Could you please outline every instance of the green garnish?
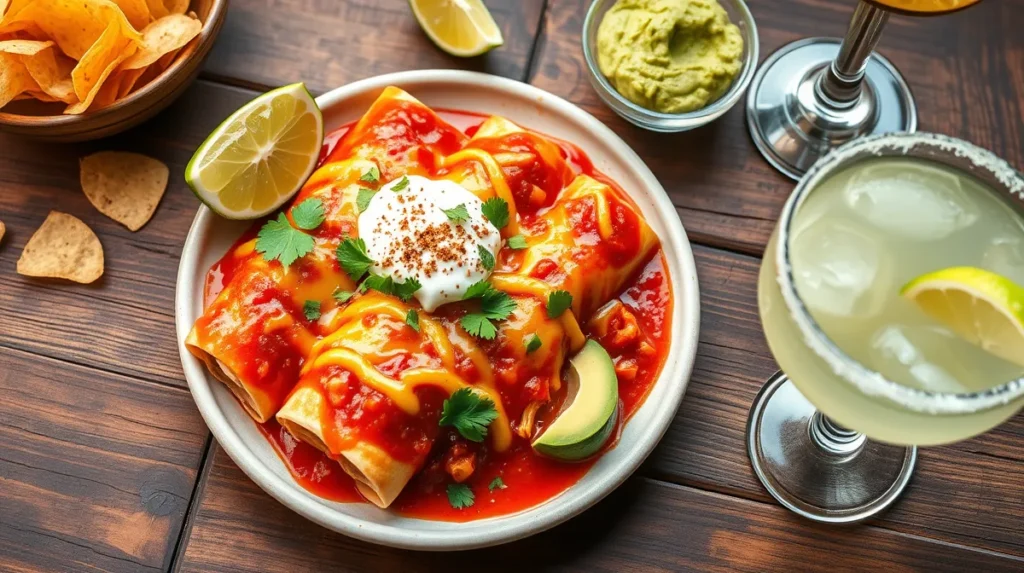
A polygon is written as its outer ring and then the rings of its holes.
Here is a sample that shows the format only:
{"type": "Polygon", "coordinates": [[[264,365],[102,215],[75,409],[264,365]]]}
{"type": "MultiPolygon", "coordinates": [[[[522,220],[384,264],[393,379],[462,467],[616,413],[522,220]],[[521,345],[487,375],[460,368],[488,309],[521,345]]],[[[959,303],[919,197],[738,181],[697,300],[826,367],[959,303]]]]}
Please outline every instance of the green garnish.
{"type": "Polygon", "coordinates": [[[398,192],[402,191],[407,188],[410,182],[407,176],[403,176],[401,180],[400,180],[390,189],[394,192],[398,192]]]}
{"type": "Polygon", "coordinates": [[[357,197],[357,207],[360,213],[365,211],[376,192],[371,189],[361,187],[358,192],[357,197]]]}
{"type": "Polygon", "coordinates": [[[522,234],[518,234],[511,237],[507,240],[507,246],[514,250],[521,250],[527,248],[527,243],[525,238],[522,234]]]}
{"type": "Polygon", "coordinates": [[[492,321],[506,319],[517,307],[516,302],[506,293],[496,290],[488,283],[483,280],[470,286],[463,299],[480,298],[480,312],[466,314],[460,320],[461,326],[471,335],[488,340],[493,340],[497,333],[497,329],[492,321]]]}
{"type": "Polygon", "coordinates": [[[421,288],[420,282],[415,278],[411,278],[404,282],[396,282],[389,276],[370,274],[361,284],[359,288],[360,292],[364,292],[368,289],[375,290],[384,294],[395,296],[404,302],[410,300],[416,291],[421,288]]]}
{"type": "Polygon", "coordinates": [[[298,228],[306,230],[311,230],[320,226],[325,221],[325,213],[324,206],[321,200],[314,198],[308,198],[292,208],[291,213],[292,219],[298,228]]]}
{"type": "Polygon", "coordinates": [[[451,484],[447,486],[447,494],[450,505],[456,509],[463,509],[472,506],[476,499],[470,487],[464,484],[451,484]]]}
{"type": "Polygon", "coordinates": [[[306,300],[303,305],[303,312],[307,319],[311,321],[318,321],[321,315],[321,305],[320,301],[312,300],[306,300]]]}
{"type": "Polygon", "coordinates": [[[471,217],[465,204],[464,203],[450,209],[443,209],[443,211],[450,221],[454,223],[460,223],[468,220],[471,217]]]}
{"type": "Polygon", "coordinates": [[[338,287],[332,295],[333,299],[340,304],[345,304],[353,295],[354,297],[355,292],[342,290],[338,287]]]}
{"type": "Polygon", "coordinates": [[[529,354],[534,352],[540,348],[542,344],[540,337],[536,334],[532,334],[530,338],[526,341],[525,345],[526,353],[529,354]]]}
{"type": "Polygon", "coordinates": [[[405,319],[406,324],[412,328],[415,332],[420,332],[419,319],[417,311],[414,309],[410,309],[407,313],[405,319]]]}
{"type": "Polygon", "coordinates": [[[550,318],[554,319],[559,317],[563,312],[571,307],[573,298],[571,294],[564,290],[557,290],[549,294],[547,305],[547,313],[550,318]]]}
{"type": "Polygon", "coordinates": [[[452,426],[466,439],[476,442],[482,442],[488,432],[488,426],[499,417],[494,403],[490,398],[481,395],[466,386],[455,391],[449,398],[444,401],[439,426],[452,426]]]}
{"type": "Polygon", "coordinates": [[[478,252],[481,259],[481,263],[485,269],[485,270],[490,271],[494,269],[495,263],[495,259],[492,253],[483,246],[478,244],[478,252]]]}
{"type": "Polygon", "coordinates": [[[489,491],[492,492],[497,489],[506,489],[508,486],[505,484],[500,476],[493,479],[488,486],[489,491]]]}
{"type": "Polygon", "coordinates": [[[315,246],[313,237],[297,229],[290,224],[284,213],[279,213],[277,219],[268,220],[259,231],[255,248],[257,252],[261,253],[267,261],[279,260],[283,266],[288,267],[297,259],[311,252],[315,246]]]}
{"type": "Polygon", "coordinates": [[[484,202],[482,206],[482,213],[496,228],[501,229],[505,227],[508,223],[509,217],[509,207],[506,201],[498,197],[494,197],[484,202]]]}
{"type": "Polygon", "coordinates": [[[374,263],[367,253],[366,246],[362,238],[354,238],[346,237],[338,246],[336,252],[336,256],[341,266],[350,277],[355,281],[364,275],[374,263]]]}
{"type": "Polygon", "coordinates": [[[377,183],[379,179],[379,169],[375,166],[371,166],[369,170],[361,175],[360,180],[364,182],[371,183],[377,183]]]}

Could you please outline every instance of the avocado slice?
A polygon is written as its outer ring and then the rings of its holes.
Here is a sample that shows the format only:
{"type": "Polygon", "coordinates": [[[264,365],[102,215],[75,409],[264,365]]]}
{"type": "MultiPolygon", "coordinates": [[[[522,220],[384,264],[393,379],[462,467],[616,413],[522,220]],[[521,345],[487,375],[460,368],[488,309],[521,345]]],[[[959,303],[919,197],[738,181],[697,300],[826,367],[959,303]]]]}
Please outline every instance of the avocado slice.
{"type": "Polygon", "coordinates": [[[590,339],[571,360],[566,382],[568,394],[562,409],[548,427],[532,442],[532,447],[541,454],[561,460],[574,461],[582,460],[597,453],[609,439],[616,427],[618,415],[618,382],[613,362],[607,352],[597,341],[590,339]]]}

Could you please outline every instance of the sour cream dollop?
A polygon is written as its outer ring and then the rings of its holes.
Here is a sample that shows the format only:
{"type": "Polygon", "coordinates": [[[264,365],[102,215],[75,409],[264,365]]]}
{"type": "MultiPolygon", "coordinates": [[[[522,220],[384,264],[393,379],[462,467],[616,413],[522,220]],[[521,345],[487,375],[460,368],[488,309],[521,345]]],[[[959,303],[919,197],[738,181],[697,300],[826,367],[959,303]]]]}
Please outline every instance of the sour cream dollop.
{"type": "Polygon", "coordinates": [[[501,242],[500,232],[483,216],[481,200],[456,182],[445,180],[433,180],[420,176],[411,175],[388,182],[375,194],[358,220],[359,235],[365,242],[368,254],[374,262],[370,272],[390,277],[397,282],[404,282],[414,277],[422,286],[414,295],[426,311],[431,312],[445,303],[461,300],[469,286],[488,277],[492,272],[484,266],[480,246],[496,258],[501,242]],[[454,220],[444,211],[458,208],[463,205],[469,217],[464,220],[454,220]]]}

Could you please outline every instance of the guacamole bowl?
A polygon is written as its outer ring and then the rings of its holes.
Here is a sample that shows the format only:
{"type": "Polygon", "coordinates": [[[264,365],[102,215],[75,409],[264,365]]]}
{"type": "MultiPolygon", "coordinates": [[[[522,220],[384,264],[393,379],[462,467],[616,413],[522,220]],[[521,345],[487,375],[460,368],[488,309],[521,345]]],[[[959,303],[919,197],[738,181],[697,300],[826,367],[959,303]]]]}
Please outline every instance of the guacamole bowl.
{"type": "MultiPolygon", "coordinates": [[[[604,103],[626,120],[642,128],[658,132],[682,132],[702,126],[720,117],[739,101],[752,80],[758,60],[758,36],[755,21],[744,0],[718,0],[730,20],[738,29],[742,44],[742,50],[739,56],[739,70],[722,93],[697,109],[678,113],[659,111],[642,106],[621,94],[600,68],[598,43],[599,27],[607,14],[618,0],[594,0],[585,17],[582,32],[582,46],[591,84],[604,103]]],[[[673,43],[687,40],[685,31],[678,32],[674,31],[669,41],[673,43]]],[[[641,70],[639,74],[644,81],[654,81],[646,77],[641,70]]],[[[644,85],[635,90],[640,93],[648,90],[644,85]]],[[[688,0],[677,0],[682,4],[688,0]]],[[[637,50],[646,49],[637,46],[637,50]]]]}

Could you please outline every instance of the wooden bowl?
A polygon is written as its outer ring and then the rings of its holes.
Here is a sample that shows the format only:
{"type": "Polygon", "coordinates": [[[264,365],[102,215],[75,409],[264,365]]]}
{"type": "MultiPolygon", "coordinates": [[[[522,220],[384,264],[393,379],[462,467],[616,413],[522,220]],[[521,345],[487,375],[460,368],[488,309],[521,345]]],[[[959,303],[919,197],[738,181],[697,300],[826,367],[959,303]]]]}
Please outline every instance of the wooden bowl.
{"type": "Polygon", "coordinates": [[[229,0],[192,0],[190,7],[204,24],[199,35],[181,49],[170,66],[146,85],[110,106],[78,115],[60,115],[63,104],[42,104],[29,99],[11,105],[18,113],[0,111],[0,131],[19,134],[46,141],[71,142],[99,139],[127,130],[150,118],[171,104],[195,79],[223,24],[229,0]]]}

